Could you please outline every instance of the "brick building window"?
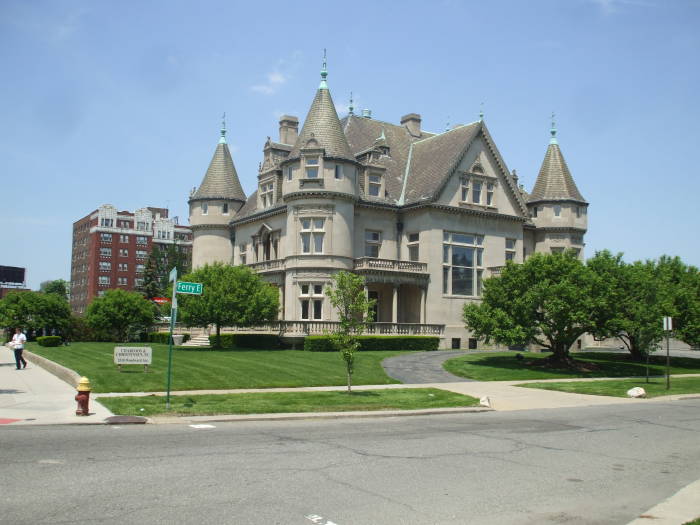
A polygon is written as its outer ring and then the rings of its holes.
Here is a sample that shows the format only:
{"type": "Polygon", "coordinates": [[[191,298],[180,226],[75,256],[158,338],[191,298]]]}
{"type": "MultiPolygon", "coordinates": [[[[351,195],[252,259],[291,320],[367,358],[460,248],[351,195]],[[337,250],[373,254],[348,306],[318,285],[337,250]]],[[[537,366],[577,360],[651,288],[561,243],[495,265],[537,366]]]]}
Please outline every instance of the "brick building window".
{"type": "Polygon", "coordinates": [[[101,242],[106,243],[111,243],[112,241],[112,234],[108,233],[102,233],[101,232],[100,237],[101,242]]]}

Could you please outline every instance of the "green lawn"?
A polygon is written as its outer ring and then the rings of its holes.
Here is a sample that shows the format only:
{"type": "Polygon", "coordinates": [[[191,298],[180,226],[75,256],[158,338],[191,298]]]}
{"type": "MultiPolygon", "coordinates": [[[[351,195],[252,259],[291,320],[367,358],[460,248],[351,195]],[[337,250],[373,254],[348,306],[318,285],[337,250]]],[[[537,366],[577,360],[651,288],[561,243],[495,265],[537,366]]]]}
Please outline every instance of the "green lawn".
{"type": "Polygon", "coordinates": [[[453,407],[477,406],[479,401],[472,397],[437,389],[426,388],[424,389],[398,389],[355,391],[350,395],[345,391],[237,394],[198,395],[192,396],[171,396],[171,411],[165,410],[165,396],[99,398],[99,401],[116,414],[150,416],[162,414],[175,415],[257,414],[262,413],[273,413],[380,410],[395,409],[402,410],[453,407]]]}
{"type": "MultiPolygon", "coordinates": [[[[567,369],[542,368],[541,363],[551,354],[523,353],[524,360],[515,359],[516,352],[491,352],[489,353],[469,354],[445,361],[444,367],[447,371],[458,376],[484,381],[572,378],[646,376],[645,364],[632,361],[628,354],[590,352],[571,354],[576,360],[594,363],[601,369],[589,372],[578,372],[567,369]]],[[[671,357],[671,374],[700,373],[700,359],[671,357]]],[[[656,355],[650,358],[650,375],[665,375],[665,356],[656,355]]]]}
{"type": "MultiPolygon", "coordinates": [[[[337,352],[310,352],[290,350],[268,351],[225,351],[183,349],[173,350],[173,365],[172,390],[253,388],[346,385],[345,363],[337,352]]],[[[153,350],[153,362],[146,374],[141,366],[132,365],[124,367],[121,374],[113,363],[113,348],[121,344],[109,343],[74,343],[67,347],[42,347],[30,342],[29,350],[69,368],[90,379],[94,392],[143,392],[162,391],[166,390],[167,345],[157,344],[134,344],[130,346],[150,346],[153,350]]],[[[382,359],[402,353],[387,351],[379,352],[361,352],[356,356],[353,385],[399,383],[386,375],[381,365],[382,359]]]]}
{"type": "Polygon", "coordinates": [[[648,384],[644,379],[631,379],[606,381],[574,382],[530,383],[517,385],[523,387],[594,395],[620,397],[627,397],[626,391],[634,387],[643,387],[647,393],[647,397],[656,397],[668,395],[700,393],[700,377],[693,377],[683,378],[671,377],[671,389],[666,390],[666,379],[652,378],[648,384]]]}

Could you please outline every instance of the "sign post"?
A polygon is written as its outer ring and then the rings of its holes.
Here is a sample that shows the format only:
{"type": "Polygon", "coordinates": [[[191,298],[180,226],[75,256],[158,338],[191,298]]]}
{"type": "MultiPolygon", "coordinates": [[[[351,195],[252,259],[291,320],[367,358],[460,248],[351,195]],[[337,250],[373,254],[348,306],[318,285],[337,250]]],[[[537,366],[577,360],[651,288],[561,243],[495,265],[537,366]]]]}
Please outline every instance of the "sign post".
{"type": "Polygon", "coordinates": [[[669,390],[670,388],[670,347],[669,343],[670,333],[672,330],[672,317],[663,317],[663,329],[666,335],[667,356],[666,365],[666,389],[669,390]]]}

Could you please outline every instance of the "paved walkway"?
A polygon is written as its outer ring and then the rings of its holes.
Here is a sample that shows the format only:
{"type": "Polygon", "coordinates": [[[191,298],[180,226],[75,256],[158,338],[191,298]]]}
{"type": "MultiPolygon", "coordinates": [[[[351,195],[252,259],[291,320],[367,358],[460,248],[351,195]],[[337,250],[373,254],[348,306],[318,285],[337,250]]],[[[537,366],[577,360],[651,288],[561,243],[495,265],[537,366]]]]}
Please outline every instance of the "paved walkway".
{"type": "Polygon", "coordinates": [[[77,392],[75,386],[70,385],[36,364],[25,351],[25,358],[29,362],[26,369],[16,370],[13,351],[4,346],[0,346],[0,425],[7,424],[17,425],[74,424],[102,423],[105,418],[113,415],[105,408],[91,399],[90,404],[91,416],[75,416],[77,404],[74,398],[77,392]]]}
{"type": "Polygon", "coordinates": [[[407,384],[470,382],[474,380],[456,376],[444,370],[443,363],[448,359],[465,354],[465,351],[441,351],[408,353],[385,359],[382,364],[388,376],[407,384]]]}

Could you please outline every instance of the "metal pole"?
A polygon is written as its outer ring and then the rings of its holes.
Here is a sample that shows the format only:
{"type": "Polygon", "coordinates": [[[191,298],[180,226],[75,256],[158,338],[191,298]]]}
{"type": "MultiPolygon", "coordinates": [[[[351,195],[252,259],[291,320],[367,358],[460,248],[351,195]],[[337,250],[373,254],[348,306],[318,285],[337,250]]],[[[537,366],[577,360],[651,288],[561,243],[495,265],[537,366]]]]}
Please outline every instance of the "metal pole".
{"type": "Polygon", "coordinates": [[[666,382],[666,389],[669,390],[670,388],[670,362],[669,335],[669,331],[667,331],[666,334],[667,351],[666,370],[667,381],[666,382]]]}
{"type": "Polygon", "coordinates": [[[649,383],[649,358],[650,350],[651,349],[647,348],[646,355],[646,383],[649,383]]]}
{"type": "Polygon", "coordinates": [[[171,303],[171,311],[170,328],[169,339],[168,362],[166,385],[166,410],[170,410],[170,393],[171,387],[172,365],[173,337],[174,326],[176,318],[177,312],[176,285],[177,285],[177,271],[175,267],[171,272],[171,276],[172,278],[174,273],[173,283],[173,287],[171,303]]]}

